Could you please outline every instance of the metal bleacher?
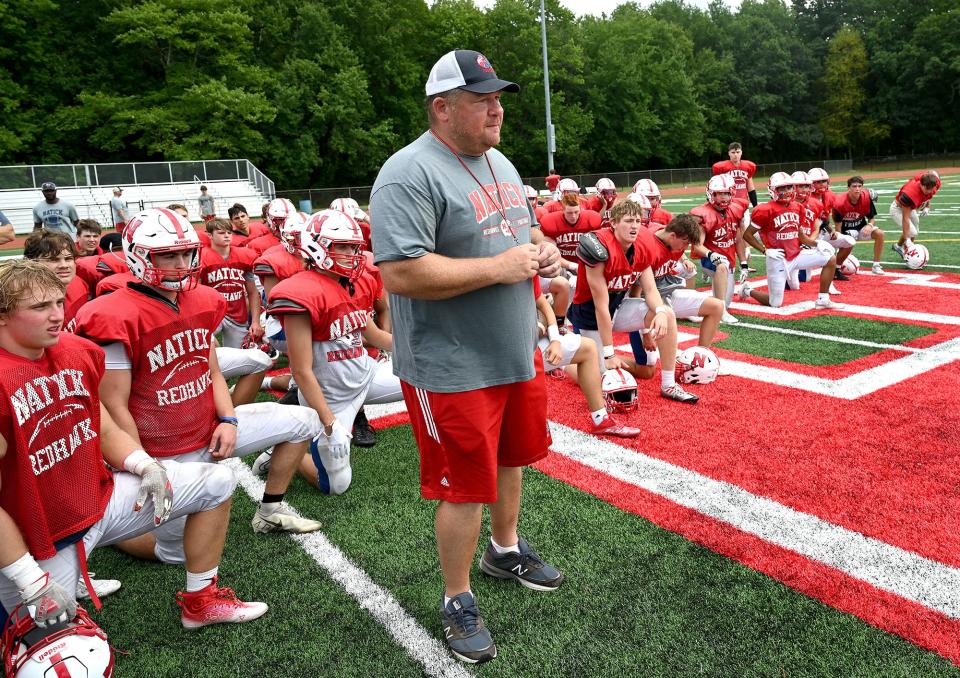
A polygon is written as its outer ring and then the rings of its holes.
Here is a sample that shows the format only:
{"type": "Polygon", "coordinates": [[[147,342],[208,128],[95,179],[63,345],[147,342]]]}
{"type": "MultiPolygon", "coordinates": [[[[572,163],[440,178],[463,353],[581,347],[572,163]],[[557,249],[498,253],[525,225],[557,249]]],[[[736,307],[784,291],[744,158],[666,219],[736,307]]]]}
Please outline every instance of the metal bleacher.
{"type": "Polygon", "coordinates": [[[115,186],[124,189],[121,198],[126,204],[128,216],[147,208],[179,203],[186,206],[192,220],[200,220],[198,200],[201,185],[206,185],[214,200],[217,215],[225,217],[229,207],[238,202],[245,205],[252,216],[258,216],[262,203],[275,197],[275,184],[247,159],[162,162],[8,166],[0,167],[0,209],[13,224],[17,233],[29,233],[33,228],[32,208],[43,199],[39,188],[44,181],[54,181],[58,187],[58,198],[74,204],[80,218],[93,218],[106,228],[113,224],[109,203],[115,186]]]}

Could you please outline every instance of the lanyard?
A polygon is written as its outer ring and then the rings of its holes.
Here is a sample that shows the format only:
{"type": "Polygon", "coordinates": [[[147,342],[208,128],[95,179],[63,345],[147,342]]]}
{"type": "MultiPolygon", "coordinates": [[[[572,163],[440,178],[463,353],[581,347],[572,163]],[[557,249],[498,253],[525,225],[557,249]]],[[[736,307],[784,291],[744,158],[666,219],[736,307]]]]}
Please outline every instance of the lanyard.
{"type": "Polygon", "coordinates": [[[449,150],[459,162],[464,169],[475,181],[488,199],[496,208],[502,219],[500,229],[503,234],[511,236],[516,245],[521,246],[506,215],[504,197],[501,191],[500,185],[496,177],[489,159],[486,153],[483,154],[496,187],[499,202],[493,198],[479,179],[470,169],[459,155],[450,145],[447,141],[431,129],[431,134],[449,150]]]}

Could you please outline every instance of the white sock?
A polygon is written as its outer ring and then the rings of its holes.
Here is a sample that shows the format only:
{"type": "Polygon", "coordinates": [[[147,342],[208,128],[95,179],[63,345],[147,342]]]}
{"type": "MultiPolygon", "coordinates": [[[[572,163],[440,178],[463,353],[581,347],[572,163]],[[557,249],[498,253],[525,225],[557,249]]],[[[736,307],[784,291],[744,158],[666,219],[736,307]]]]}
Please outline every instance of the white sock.
{"type": "Polygon", "coordinates": [[[829,300],[829,295],[830,294],[821,292],[819,293],[818,294],[818,301],[822,301],[829,300]]]}
{"type": "Polygon", "coordinates": [[[288,385],[288,390],[292,390],[297,387],[296,381],[295,380],[293,376],[292,375],[290,381],[288,385]]]}
{"type": "Polygon", "coordinates": [[[218,566],[207,571],[199,573],[194,573],[187,571],[187,592],[194,592],[199,591],[208,586],[212,583],[218,572],[218,566]]]}
{"type": "Polygon", "coordinates": [[[595,411],[591,412],[591,416],[594,424],[599,425],[608,415],[607,411],[605,407],[601,407],[600,409],[595,411]]]}
{"type": "Polygon", "coordinates": [[[257,512],[263,517],[267,517],[273,514],[280,508],[281,502],[262,502],[259,504],[257,512]]]}
{"type": "Polygon", "coordinates": [[[659,352],[657,348],[651,351],[645,350],[647,361],[647,365],[655,366],[659,358],[659,352]]]}
{"type": "Polygon", "coordinates": [[[672,370],[661,370],[661,388],[666,389],[671,387],[675,385],[675,372],[672,370]]]}
{"type": "Polygon", "coordinates": [[[265,376],[260,387],[260,390],[272,390],[272,376],[265,376]]]}
{"type": "Polygon", "coordinates": [[[515,553],[519,553],[519,547],[518,543],[512,546],[506,547],[499,545],[491,536],[491,543],[495,551],[500,555],[512,552],[515,553]]]}
{"type": "MultiPolygon", "coordinates": [[[[444,601],[444,607],[446,607],[451,599],[451,597],[449,596],[444,595],[443,599],[444,601]]],[[[469,593],[472,598],[474,595],[471,590],[469,590],[465,593],[469,593]]],[[[461,594],[456,594],[459,595],[461,594]]]]}

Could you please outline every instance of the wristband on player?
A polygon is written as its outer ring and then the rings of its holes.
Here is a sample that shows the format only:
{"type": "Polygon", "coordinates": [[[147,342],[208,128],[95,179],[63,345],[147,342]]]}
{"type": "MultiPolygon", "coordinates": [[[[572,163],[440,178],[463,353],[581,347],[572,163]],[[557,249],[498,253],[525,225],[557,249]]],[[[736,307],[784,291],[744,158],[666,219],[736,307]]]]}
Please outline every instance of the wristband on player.
{"type": "Polygon", "coordinates": [[[655,307],[655,315],[658,314],[663,313],[667,313],[667,307],[662,305],[655,307]]]}
{"type": "Polygon", "coordinates": [[[610,345],[603,345],[603,355],[604,359],[614,358],[615,352],[614,346],[610,345]]]}
{"type": "Polygon", "coordinates": [[[39,566],[31,554],[28,552],[11,564],[0,569],[0,573],[14,584],[18,590],[25,590],[31,584],[44,576],[44,572],[39,566]]]}
{"type": "Polygon", "coordinates": [[[748,262],[743,262],[743,260],[740,264],[740,268],[744,270],[746,270],[750,267],[749,266],[748,262]]]}
{"type": "Polygon", "coordinates": [[[748,192],[749,199],[752,207],[757,207],[758,203],[757,195],[756,190],[752,190],[748,192]]]}
{"type": "Polygon", "coordinates": [[[131,452],[123,461],[123,469],[131,473],[141,477],[147,464],[156,461],[142,449],[138,449],[131,452]]]}
{"type": "Polygon", "coordinates": [[[548,338],[550,342],[556,341],[560,341],[561,336],[559,332],[558,326],[556,324],[552,324],[547,327],[547,332],[548,338]]]}
{"type": "Polygon", "coordinates": [[[234,426],[238,426],[239,422],[237,418],[232,416],[220,416],[217,420],[221,423],[225,423],[230,424],[234,426]]]}

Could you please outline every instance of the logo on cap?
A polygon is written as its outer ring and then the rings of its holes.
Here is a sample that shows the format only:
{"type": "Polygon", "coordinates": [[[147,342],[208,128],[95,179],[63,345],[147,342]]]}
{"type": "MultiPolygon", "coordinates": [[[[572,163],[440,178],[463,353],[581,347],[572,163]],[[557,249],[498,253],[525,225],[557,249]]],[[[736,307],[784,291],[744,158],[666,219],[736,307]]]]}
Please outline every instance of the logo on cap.
{"type": "Polygon", "coordinates": [[[478,53],[476,61],[481,70],[488,73],[493,73],[494,71],[491,65],[484,55],[478,53]]]}

